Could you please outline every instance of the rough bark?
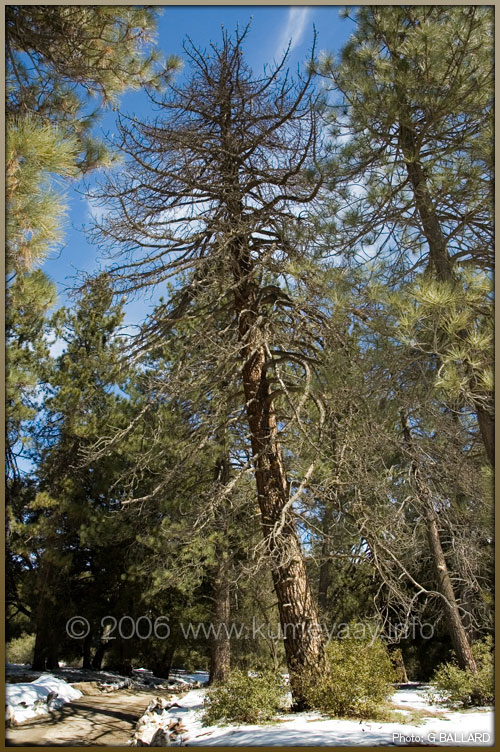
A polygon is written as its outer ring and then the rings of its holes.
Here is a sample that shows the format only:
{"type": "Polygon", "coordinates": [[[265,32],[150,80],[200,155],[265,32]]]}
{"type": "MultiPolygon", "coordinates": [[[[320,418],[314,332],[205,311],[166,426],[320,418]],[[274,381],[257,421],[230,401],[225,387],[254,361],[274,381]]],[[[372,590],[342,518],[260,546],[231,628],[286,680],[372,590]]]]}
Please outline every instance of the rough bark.
{"type": "Polygon", "coordinates": [[[239,267],[243,273],[237,293],[236,306],[239,317],[239,333],[244,358],[243,379],[247,418],[249,426],[261,520],[276,594],[293,697],[296,709],[307,706],[298,683],[302,670],[326,671],[324,643],[316,605],[309,585],[304,558],[291,509],[287,506],[289,491],[278,434],[277,421],[271,386],[267,373],[266,352],[261,332],[256,324],[255,292],[246,280],[246,263],[239,267]]]}
{"type": "Polygon", "coordinates": [[[486,454],[491,465],[494,466],[495,457],[494,438],[494,418],[488,410],[480,406],[476,406],[476,411],[481,437],[485,448],[486,454]]]}
{"type": "Polygon", "coordinates": [[[46,648],[45,641],[44,637],[40,628],[38,628],[36,634],[33,660],[31,666],[32,670],[43,671],[46,669],[46,648]]]}
{"type": "Polygon", "coordinates": [[[443,597],[447,626],[459,666],[463,669],[468,669],[473,672],[477,672],[477,667],[466,631],[462,622],[460,613],[440,539],[437,515],[432,508],[428,506],[426,514],[427,535],[438,589],[443,597]]]}

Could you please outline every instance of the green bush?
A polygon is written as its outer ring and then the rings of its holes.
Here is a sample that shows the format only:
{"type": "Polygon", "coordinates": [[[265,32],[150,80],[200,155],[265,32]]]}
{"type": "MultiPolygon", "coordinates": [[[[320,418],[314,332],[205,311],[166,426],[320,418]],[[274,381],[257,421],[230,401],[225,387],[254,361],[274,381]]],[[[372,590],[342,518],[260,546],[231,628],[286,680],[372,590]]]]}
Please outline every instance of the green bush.
{"type": "Polygon", "coordinates": [[[6,643],[6,660],[8,663],[31,664],[33,658],[35,642],[35,635],[31,634],[23,634],[23,635],[6,643]]]}
{"type": "Polygon", "coordinates": [[[387,700],[393,691],[392,683],[395,679],[395,674],[388,650],[380,640],[368,637],[359,639],[349,636],[343,639],[331,642],[327,649],[327,654],[330,673],[322,678],[304,676],[301,683],[301,689],[310,707],[330,715],[345,717],[368,718],[380,717],[387,700]]]}
{"type": "Polygon", "coordinates": [[[232,670],[225,684],[209,689],[205,702],[202,722],[206,725],[214,725],[218,723],[259,723],[272,720],[279,711],[283,709],[285,690],[284,682],[281,676],[269,671],[261,672],[256,676],[250,676],[245,672],[238,670],[232,670]]]}
{"type": "Polygon", "coordinates": [[[433,688],[429,693],[431,701],[454,707],[466,707],[490,705],[494,703],[494,672],[492,639],[489,637],[484,640],[473,645],[473,652],[478,670],[476,674],[467,669],[461,669],[455,661],[442,664],[438,668],[430,680],[433,688]]]}

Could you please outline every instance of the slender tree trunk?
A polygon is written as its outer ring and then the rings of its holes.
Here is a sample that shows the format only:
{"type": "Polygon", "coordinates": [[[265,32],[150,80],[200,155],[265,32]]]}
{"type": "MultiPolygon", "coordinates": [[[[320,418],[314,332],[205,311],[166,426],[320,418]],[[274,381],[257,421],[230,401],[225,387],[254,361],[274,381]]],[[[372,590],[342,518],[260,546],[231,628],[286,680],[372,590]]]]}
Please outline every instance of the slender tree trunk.
{"type": "Polygon", "coordinates": [[[330,530],[331,514],[329,509],[325,507],[322,523],[322,531],[323,539],[321,549],[321,562],[319,570],[318,595],[318,603],[321,610],[326,611],[328,603],[328,592],[331,579],[331,563],[329,555],[330,551],[330,547],[328,543],[328,537],[330,530]]]}
{"type": "Polygon", "coordinates": [[[90,669],[92,666],[91,655],[92,637],[92,633],[89,633],[84,639],[83,643],[82,660],[82,669],[90,669]]]}
{"type": "MultiPolygon", "coordinates": [[[[411,126],[400,123],[400,141],[405,160],[408,176],[413,189],[416,207],[422,224],[423,232],[428,244],[431,263],[439,280],[449,282],[454,280],[452,265],[447,248],[446,241],[429,192],[425,175],[420,160],[414,132],[411,126]]],[[[461,618],[440,540],[436,513],[429,504],[426,511],[427,534],[439,590],[444,597],[448,628],[460,667],[476,672],[477,668],[468,638],[461,618]]],[[[475,408],[481,436],[489,462],[494,464],[494,423],[492,414],[480,404],[476,403],[475,408]]]]}
{"type": "Polygon", "coordinates": [[[243,381],[246,404],[246,413],[250,431],[258,497],[264,537],[266,543],[277,600],[293,697],[296,709],[305,708],[306,702],[300,690],[300,675],[303,669],[326,672],[325,647],[316,605],[309,584],[302,550],[297,534],[292,510],[287,505],[289,498],[289,490],[284,467],[281,447],[278,440],[278,428],[271,387],[267,374],[266,351],[252,311],[254,307],[251,295],[243,295],[243,305],[237,300],[240,340],[244,354],[243,381]]]}
{"type": "MultiPolygon", "coordinates": [[[[440,538],[438,518],[433,506],[429,493],[422,485],[418,478],[416,460],[412,459],[412,472],[420,498],[425,506],[424,510],[427,536],[438,592],[443,596],[444,610],[446,618],[446,626],[452,642],[460,667],[476,672],[477,668],[467,633],[462,622],[461,616],[440,538]]],[[[411,452],[412,446],[412,437],[406,418],[401,411],[401,417],[404,441],[411,452]]]]}
{"type": "MultiPolygon", "coordinates": [[[[452,282],[454,278],[452,262],[447,249],[447,244],[428,188],[427,181],[420,159],[415,133],[411,125],[401,122],[399,130],[401,148],[405,159],[406,169],[413,191],[417,211],[420,218],[424,235],[428,244],[430,261],[435,271],[437,279],[444,282],[452,282]]],[[[480,434],[488,460],[494,466],[494,426],[493,407],[486,408],[482,402],[474,399],[474,407],[477,417],[480,434]]],[[[473,374],[470,381],[474,384],[473,374]]]]}
{"type": "Polygon", "coordinates": [[[223,684],[227,679],[230,668],[230,639],[229,635],[230,603],[230,587],[228,574],[228,560],[226,552],[218,551],[219,556],[215,580],[214,632],[212,637],[210,673],[210,684],[223,684]]]}
{"type": "Polygon", "coordinates": [[[428,506],[426,512],[427,535],[438,589],[443,598],[448,631],[450,635],[459,666],[463,669],[468,669],[473,672],[477,672],[477,667],[465,628],[462,622],[458,606],[440,539],[437,515],[432,507],[428,506]]]}
{"type": "Polygon", "coordinates": [[[451,281],[453,277],[452,263],[449,257],[445,238],[443,234],[439,220],[436,214],[428,188],[426,178],[419,160],[420,157],[414,131],[411,125],[401,122],[399,131],[401,147],[404,155],[406,168],[413,191],[415,204],[422,225],[423,233],[428,243],[430,261],[436,273],[437,278],[443,281],[451,281]]]}
{"type": "Polygon", "coordinates": [[[320,565],[319,574],[318,597],[318,603],[320,608],[324,611],[327,609],[328,601],[328,590],[330,582],[330,562],[328,558],[327,559],[328,553],[324,551],[326,547],[323,543],[322,550],[322,561],[320,565]]]}
{"type": "Polygon", "coordinates": [[[479,405],[475,407],[481,436],[486,452],[489,461],[492,466],[494,466],[495,457],[494,446],[494,419],[491,413],[486,409],[479,405]]]}
{"type": "Polygon", "coordinates": [[[177,645],[176,641],[172,641],[167,651],[167,655],[165,663],[165,676],[162,678],[168,679],[172,668],[174,658],[177,645]]]}
{"type": "MultiPolygon", "coordinates": [[[[218,540],[216,547],[217,564],[214,579],[214,591],[213,630],[211,641],[210,684],[221,684],[227,681],[230,665],[231,645],[230,647],[229,624],[230,614],[229,549],[228,532],[224,510],[219,510],[216,514],[216,522],[219,533],[223,538],[218,540]]],[[[224,448],[223,454],[216,463],[214,475],[214,479],[217,485],[223,488],[230,482],[230,461],[225,445],[225,426],[220,430],[218,438],[220,443],[224,448]]]]}

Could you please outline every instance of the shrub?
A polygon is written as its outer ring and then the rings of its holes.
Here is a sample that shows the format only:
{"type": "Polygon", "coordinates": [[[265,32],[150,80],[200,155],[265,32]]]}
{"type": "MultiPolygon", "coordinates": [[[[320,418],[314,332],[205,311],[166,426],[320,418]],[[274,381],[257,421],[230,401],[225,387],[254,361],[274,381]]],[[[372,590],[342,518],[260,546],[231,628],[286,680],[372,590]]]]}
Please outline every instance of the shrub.
{"type": "Polygon", "coordinates": [[[8,663],[31,664],[33,658],[35,642],[35,634],[23,634],[23,635],[10,641],[6,645],[6,660],[8,663]]]}
{"type": "Polygon", "coordinates": [[[488,705],[494,703],[494,675],[492,638],[488,637],[484,640],[473,645],[473,652],[477,665],[478,670],[476,674],[467,669],[461,669],[455,661],[450,662],[440,665],[432,677],[431,682],[433,689],[429,692],[429,696],[432,701],[444,704],[453,707],[467,707],[488,705]]]}
{"type": "Polygon", "coordinates": [[[326,650],[331,675],[326,675],[321,679],[304,676],[301,685],[301,689],[310,707],[328,714],[336,716],[364,718],[381,716],[381,708],[393,691],[392,682],[396,678],[388,650],[380,640],[367,637],[360,640],[349,636],[343,639],[331,642],[326,650]]]}
{"type": "Polygon", "coordinates": [[[261,672],[255,676],[250,676],[245,672],[238,670],[232,670],[225,684],[209,689],[204,708],[203,719],[204,725],[214,725],[218,723],[258,723],[273,719],[278,712],[283,709],[285,688],[283,678],[270,671],[261,672]]]}

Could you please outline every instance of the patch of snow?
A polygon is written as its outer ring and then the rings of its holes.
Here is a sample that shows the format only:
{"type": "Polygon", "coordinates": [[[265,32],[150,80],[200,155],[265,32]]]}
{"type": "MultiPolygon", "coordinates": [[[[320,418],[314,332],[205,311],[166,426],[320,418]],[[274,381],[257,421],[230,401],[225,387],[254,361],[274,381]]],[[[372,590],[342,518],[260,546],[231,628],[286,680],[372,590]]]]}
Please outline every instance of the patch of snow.
{"type": "MultiPolygon", "coordinates": [[[[405,688],[397,690],[391,698],[393,702],[399,705],[404,704],[415,709],[426,709],[433,712],[442,711],[443,705],[431,704],[427,698],[427,692],[433,688],[429,684],[420,689],[414,688],[416,689],[410,688],[410,685],[405,685],[405,688]]],[[[416,684],[416,687],[422,687],[422,684],[416,684]]]]}
{"type": "Polygon", "coordinates": [[[196,670],[192,673],[189,673],[183,670],[175,670],[170,672],[170,677],[175,680],[176,683],[185,684],[191,684],[198,682],[201,684],[207,684],[209,680],[209,672],[202,670],[196,670]]]}
{"type": "MultiPolygon", "coordinates": [[[[29,685],[46,688],[48,691],[57,692],[58,698],[67,702],[78,699],[82,696],[81,692],[73,687],[62,678],[49,674],[43,674],[29,685]]],[[[24,686],[19,684],[16,686],[24,686]]]]}
{"type": "Polygon", "coordinates": [[[6,715],[9,722],[15,724],[43,715],[47,715],[50,711],[82,696],[81,692],[73,687],[62,679],[51,674],[43,674],[32,682],[22,682],[6,685],[6,715]]]}
{"type": "MultiPolygon", "coordinates": [[[[408,743],[405,739],[410,738],[414,744],[430,743],[438,745],[489,746],[493,745],[493,712],[489,710],[477,710],[465,713],[445,711],[442,717],[428,717],[421,726],[402,723],[333,719],[309,712],[281,715],[277,723],[266,725],[202,726],[201,713],[206,693],[206,689],[194,689],[176,701],[179,706],[165,711],[171,718],[179,719],[187,730],[187,734],[184,738],[184,746],[362,746],[366,745],[395,746],[408,743]],[[475,734],[482,735],[480,740],[475,734]]],[[[412,708],[432,712],[434,706],[425,703],[424,690],[396,690],[392,699],[397,704],[408,704],[408,710],[401,713],[408,714],[412,708]]]]}

